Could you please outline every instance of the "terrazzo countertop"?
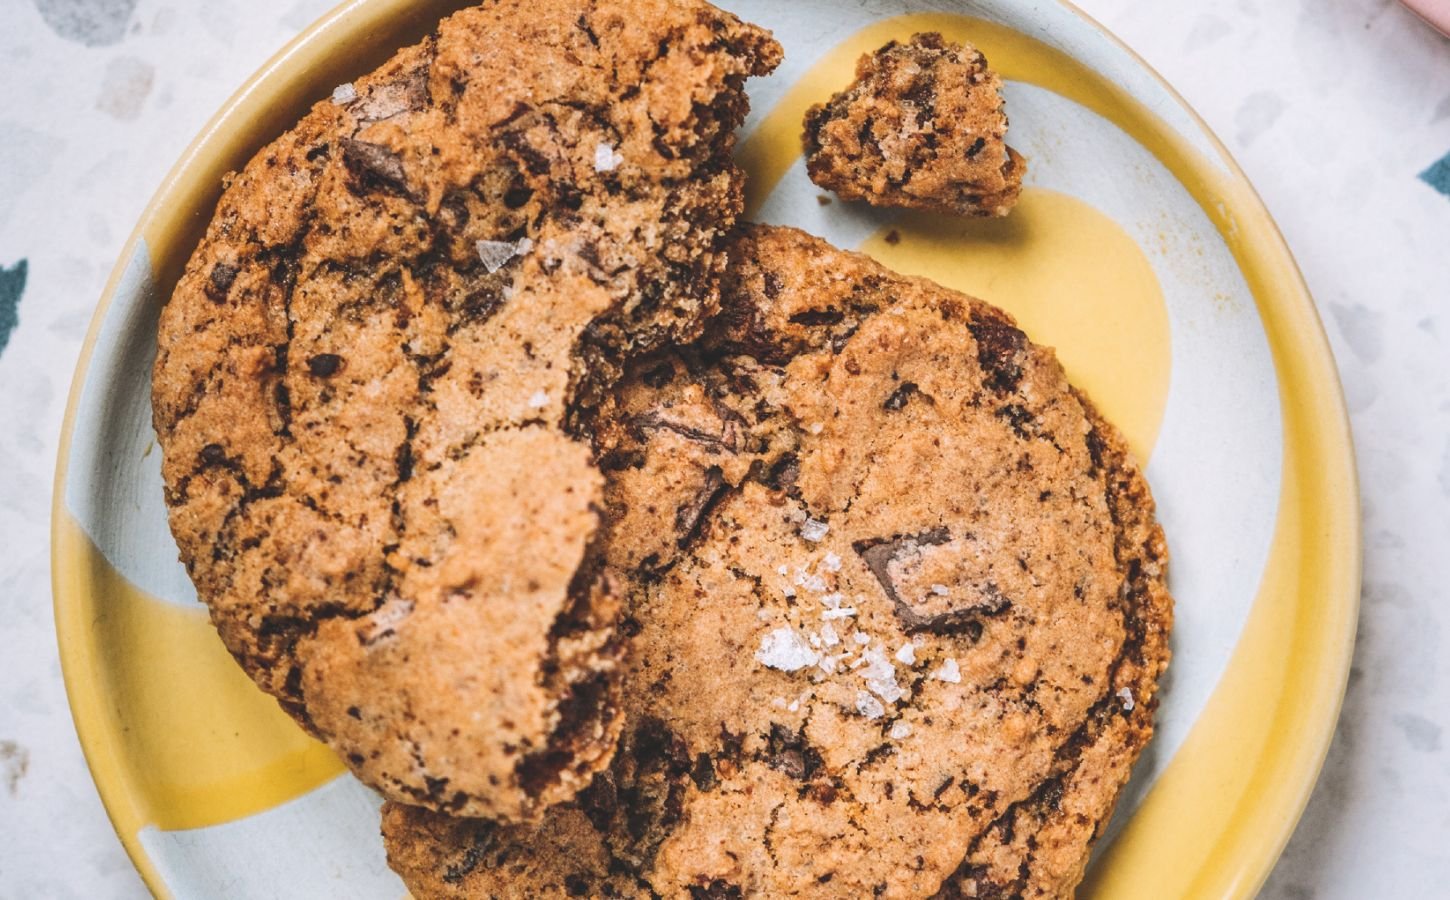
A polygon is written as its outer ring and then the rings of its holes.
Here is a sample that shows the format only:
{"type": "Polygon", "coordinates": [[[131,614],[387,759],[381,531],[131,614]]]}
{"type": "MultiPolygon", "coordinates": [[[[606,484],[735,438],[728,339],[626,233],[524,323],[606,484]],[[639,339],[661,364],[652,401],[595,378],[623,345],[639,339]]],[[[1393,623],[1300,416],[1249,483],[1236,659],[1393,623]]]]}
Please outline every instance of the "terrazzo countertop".
{"type": "MultiPolygon", "coordinates": [[[[1450,896],[1450,420],[1450,44],[1391,0],[1236,0],[1211,6],[1186,0],[1082,0],[1081,5],[1158,68],[1230,146],[1283,229],[1315,295],[1339,361],[1357,442],[1365,532],[1364,589],[1356,657],[1335,742],[1307,813],[1262,896],[1275,899],[1450,896]]],[[[61,678],[51,610],[48,533],[51,482],[66,392],[91,312],[126,236],[166,171],[211,114],[260,63],[328,8],[328,0],[6,0],[0,7],[0,397],[0,860],[0,898],[137,897],[146,893],[106,819],[76,740],[61,678]]]]}

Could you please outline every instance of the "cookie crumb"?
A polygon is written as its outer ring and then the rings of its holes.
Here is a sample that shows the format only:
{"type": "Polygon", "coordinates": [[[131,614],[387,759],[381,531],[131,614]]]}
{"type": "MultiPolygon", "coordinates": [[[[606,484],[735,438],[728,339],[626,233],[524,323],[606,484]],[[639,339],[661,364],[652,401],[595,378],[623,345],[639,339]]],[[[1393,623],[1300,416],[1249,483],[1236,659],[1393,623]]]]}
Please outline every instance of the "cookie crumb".
{"type": "Polygon", "coordinates": [[[759,647],[753,657],[764,666],[788,672],[794,672],[807,667],[816,665],[821,660],[821,655],[813,650],[796,630],[788,626],[782,626],[766,634],[762,639],[759,647]]]}
{"type": "Polygon", "coordinates": [[[902,239],[899,231],[895,229],[891,229],[885,236],[885,242],[889,245],[894,246],[900,244],[902,239]]]}
{"type": "Polygon", "coordinates": [[[833,202],[832,198],[826,195],[822,194],[817,196],[816,199],[819,206],[823,207],[831,205],[833,202]]]}
{"type": "Polygon", "coordinates": [[[885,712],[885,708],[881,702],[865,690],[858,690],[855,704],[857,712],[866,718],[872,720],[882,717],[885,712]]]}
{"type": "Polygon", "coordinates": [[[345,105],[353,102],[358,99],[358,94],[352,82],[346,82],[335,87],[331,95],[332,102],[338,105],[345,105]]]}
{"type": "Polygon", "coordinates": [[[1131,688],[1125,686],[1117,692],[1117,696],[1121,699],[1124,712],[1131,712],[1136,708],[1136,703],[1131,688]]]}
{"type": "Polygon", "coordinates": [[[828,523],[808,517],[800,530],[800,534],[803,539],[812,542],[819,542],[824,539],[829,531],[829,527],[828,523]]]}
{"type": "Polygon", "coordinates": [[[936,671],[932,673],[931,677],[944,682],[956,684],[962,681],[959,665],[955,658],[947,658],[936,671]]]}

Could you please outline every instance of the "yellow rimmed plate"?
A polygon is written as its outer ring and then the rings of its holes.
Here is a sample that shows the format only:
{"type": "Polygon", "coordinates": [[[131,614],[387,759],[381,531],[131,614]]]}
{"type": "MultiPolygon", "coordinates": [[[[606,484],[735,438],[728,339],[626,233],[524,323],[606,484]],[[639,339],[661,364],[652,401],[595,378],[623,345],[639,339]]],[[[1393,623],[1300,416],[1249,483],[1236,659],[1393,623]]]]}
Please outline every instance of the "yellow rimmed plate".
{"type": "MultiPolygon", "coordinates": [[[[1099,26],[1059,0],[859,0],[734,0],[721,4],[774,30],[788,52],[780,72],[751,86],[753,111],[738,152],[750,175],[750,216],[797,226],[1009,308],[1038,342],[1055,346],[1069,373],[1123,429],[1147,468],[1173,554],[1174,661],[1162,695],[1158,731],[1099,847],[1082,894],[1097,897],[1249,897],[1266,877],[1308,798],[1333,730],[1351,653],[1360,575],[1357,495],[1350,437],[1334,364],[1308,292],[1272,220],[1222,146],[1162,79],[1099,26]],[[1006,79],[1012,143],[1031,160],[1022,204],[1009,220],[983,223],[877,211],[828,199],[806,179],[798,141],[803,110],[846,82],[856,57],[890,39],[929,29],[977,44],[1006,79]]],[[[174,167],[129,241],[98,307],[71,390],[58,465],[53,516],[53,581],[63,666],[78,731],[103,800],[138,869],[158,896],[401,897],[405,890],[385,868],[374,798],[249,683],[222,649],[178,562],[166,524],[148,402],[156,315],[203,228],[220,190],[220,179],[332,90],[425,33],[462,0],[354,0],[339,7],[280,52],[226,104],[174,167]]]]}

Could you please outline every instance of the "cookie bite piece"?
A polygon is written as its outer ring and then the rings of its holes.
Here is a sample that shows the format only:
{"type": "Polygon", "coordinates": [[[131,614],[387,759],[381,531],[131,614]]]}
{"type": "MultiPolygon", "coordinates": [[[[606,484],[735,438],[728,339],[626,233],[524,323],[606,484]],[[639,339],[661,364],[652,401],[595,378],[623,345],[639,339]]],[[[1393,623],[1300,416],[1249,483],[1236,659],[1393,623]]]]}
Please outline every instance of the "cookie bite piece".
{"type": "Polygon", "coordinates": [[[549,811],[537,827],[502,826],[389,803],[382,824],[390,862],[416,897],[861,898],[1070,897],[1151,730],[1172,619],[1164,541],[1146,483],[1117,431],[1069,384],[1051,350],[1036,346],[1000,310],[786,228],[746,228],[738,241],[720,317],[693,348],[643,361],[620,386],[595,431],[613,526],[604,554],[629,587],[628,630],[636,632],[622,699],[627,724],[614,760],[575,801],[549,811]]]}
{"type": "Polygon", "coordinates": [[[999,77],[976,48],[947,41],[939,33],[921,33],[904,43],[893,41],[858,61],[855,80],[848,88],[806,112],[804,138],[809,176],[814,183],[849,200],[863,200],[875,206],[913,208],[967,216],[1005,216],[1017,201],[1027,161],[1004,142],[1008,126],[999,77]]]}
{"type": "Polygon", "coordinates": [[[495,0],[444,19],[434,34],[336,92],[234,174],[160,321],[152,397],[171,524],[183,561],[227,647],[260,686],[385,797],[464,815],[522,821],[575,794],[611,757],[619,731],[620,591],[601,564],[603,478],[578,423],[633,356],[695,337],[718,306],[724,242],[742,205],[742,174],[730,160],[734,129],[746,114],[745,79],[773,68],[782,51],[768,33],[698,0],[495,0]]]}

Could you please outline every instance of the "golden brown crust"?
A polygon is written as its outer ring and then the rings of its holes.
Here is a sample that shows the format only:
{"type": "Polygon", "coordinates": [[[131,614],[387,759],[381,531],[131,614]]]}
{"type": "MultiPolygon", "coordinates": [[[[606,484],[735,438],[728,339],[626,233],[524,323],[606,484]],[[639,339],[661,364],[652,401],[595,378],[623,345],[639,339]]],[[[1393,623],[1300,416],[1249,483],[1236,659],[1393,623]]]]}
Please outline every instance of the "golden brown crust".
{"type": "Polygon", "coordinates": [[[916,208],[970,216],[1003,216],[1017,202],[1027,162],[1004,142],[1008,124],[1001,92],[1001,80],[975,48],[945,41],[939,33],[916,34],[907,43],[893,41],[860,59],[854,83],[825,103],[811,108],[804,119],[808,173],[815,183],[849,200],[864,200],[876,206],[916,208]]]}
{"type": "Polygon", "coordinates": [[[609,515],[606,562],[630,587],[627,629],[636,634],[622,701],[627,724],[616,759],[575,802],[548,815],[539,830],[471,825],[393,804],[385,816],[385,835],[394,865],[417,896],[910,897],[1069,896],[1152,725],[1156,683],[1167,662],[1171,604],[1165,585],[1166,552],[1145,482],[1118,435],[1067,382],[1051,351],[1032,345],[1004,312],[788,229],[751,228],[734,245],[721,316],[694,348],[640,362],[595,423],[609,515]]]}
{"type": "Polygon", "coordinates": [[[153,398],[172,525],[183,559],[226,644],[258,682],[386,796],[464,813],[518,819],[574,794],[609,757],[617,731],[618,592],[596,563],[602,480],[573,424],[630,356],[694,336],[717,305],[722,241],[741,206],[741,175],[729,161],[731,133],[746,112],[742,81],[775,65],[780,48],[763,32],[696,0],[496,0],[445,19],[436,34],[335,94],[231,177],[209,229],[162,314],[153,398]]]}

